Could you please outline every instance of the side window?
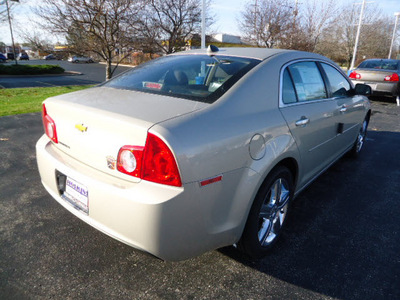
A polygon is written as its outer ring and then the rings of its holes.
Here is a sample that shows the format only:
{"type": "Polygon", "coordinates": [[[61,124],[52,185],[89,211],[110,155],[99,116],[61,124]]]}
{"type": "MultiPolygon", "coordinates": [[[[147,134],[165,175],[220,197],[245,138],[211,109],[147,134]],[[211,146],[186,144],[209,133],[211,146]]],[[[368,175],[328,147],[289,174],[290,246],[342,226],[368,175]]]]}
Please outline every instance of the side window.
{"type": "Polygon", "coordinates": [[[282,93],[282,100],[284,104],[289,104],[297,102],[296,94],[294,88],[292,80],[289,73],[288,69],[285,69],[283,76],[282,93]]]}
{"type": "Polygon", "coordinates": [[[307,62],[303,62],[295,63],[289,66],[289,69],[293,79],[295,88],[297,95],[299,101],[307,101],[314,100],[323,99],[327,98],[327,95],[323,79],[319,70],[315,62],[305,61],[307,62]]]}
{"type": "Polygon", "coordinates": [[[343,75],[339,72],[333,67],[327,64],[323,63],[321,64],[328,78],[330,85],[331,92],[333,97],[336,97],[347,96],[351,88],[350,84],[343,75]]]}

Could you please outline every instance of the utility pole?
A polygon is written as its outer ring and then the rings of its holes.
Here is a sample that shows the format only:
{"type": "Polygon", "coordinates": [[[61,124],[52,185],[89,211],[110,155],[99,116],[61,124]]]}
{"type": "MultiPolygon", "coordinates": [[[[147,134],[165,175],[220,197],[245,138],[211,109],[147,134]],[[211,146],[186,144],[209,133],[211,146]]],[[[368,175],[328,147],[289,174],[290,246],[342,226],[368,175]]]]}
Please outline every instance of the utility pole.
{"type": "Polygon", "coordinates": [[[255,0],[254,9],[254,38],[258,46],[258,36],[257,31],[258,33],[257,26],[257,0],[255,0]]]}
{"type": "Polygon", "coordinates": [[[350,68],[351,71],[354,67],[356,59],[358,45],[359,41],[359,37],[361,29],[362,22],[363,16],[364,11],[365,7],[366,0],[363,0],[361,9],[359,21],[358,26],[355,43],[353,55],[350,68]]]}
{"type": "Polygon", "coordinates": [[[392,51],[393,46],[396,34],[398,19],[400,15],[400,12],[396,12],[394,15],[396,16],[395,23],[394,27],[393,34],[391,42],[390,50],[389,52],[388,59],[391,59],[392,51]]]}
{"type": "Polygon", "coordinates": [[[202,3],[202,24],[201,41],[201,49],[205,49],[206,48],[206,44],[205,25],[205,0],[203,0],[202,3]]]}
{"type": "MultiPolygon", "coordinates": [[[[16,66],[18,64],[16,56],[15,47],[14,39],[13,34],[12,25],[11,21],[9,5],[8,0],[6,0],[6,5],[8,17],[9,24],[11,36],[13,52],[15,62],[16,66]]],[[[9,1],[19,2],[19,0],[11,0],[9,1]]]]}

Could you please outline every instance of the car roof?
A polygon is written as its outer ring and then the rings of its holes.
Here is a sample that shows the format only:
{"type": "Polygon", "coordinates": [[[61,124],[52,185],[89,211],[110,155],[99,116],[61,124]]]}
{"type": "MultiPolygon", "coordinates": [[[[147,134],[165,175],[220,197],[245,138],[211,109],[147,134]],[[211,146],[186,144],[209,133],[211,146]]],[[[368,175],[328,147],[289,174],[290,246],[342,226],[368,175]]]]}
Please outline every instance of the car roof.
{"type": "MultiPolygon", "coordinates": [[[[299,51],[279,49],[262,48],[240,47],[229,47],[227,48],[219,48],[219,51],[212,53],[218,55],[235,56],[252,58],[256,59],[263,60],[275,55],[283,53],[294,52],[301,52],[299,51]]],[[[209,54],[206,49],[196,49],[180,52],[175,53],[172,55],[192,54],[196,55],[197,54],[209,54]]]]}
{"type": "MultiPolygon", "coordinates": [[[[274,56],[278,56],[285,55],[289,59],[294,59],[301,58],[330,60],[325,57],[315,53],[293,50],[279,49],[263,48],[241,47],[231,47],[227,48],[219,48],[219,51],[211,53],[218,56],[233,56],[249,58],[261,60],[265,60],[274,56]]],[[[195,49],[181,52],[177,52],[170,55],[193,55],[206,54],[210,55],[210,52],[207,51],[207,49],[195,49]]]]}

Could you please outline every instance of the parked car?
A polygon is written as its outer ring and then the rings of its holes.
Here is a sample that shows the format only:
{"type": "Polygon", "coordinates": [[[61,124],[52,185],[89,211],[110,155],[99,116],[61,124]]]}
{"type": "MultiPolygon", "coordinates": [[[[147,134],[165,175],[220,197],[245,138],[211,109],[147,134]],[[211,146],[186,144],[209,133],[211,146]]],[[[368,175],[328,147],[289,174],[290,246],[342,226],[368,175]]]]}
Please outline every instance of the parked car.
{"type": "Polygon", "coordinates": [[[370,87],[360,84],[355,86],[337,65],[323,56],[305,52],[257,48],[228,48],[219,50],[215,47],[208,50],[195,50],[168,55],[137,67],[97,87],[44,100],[42,113],[45,132],[36,145],[38,167],[43,185],[53,198],[77,217],[103,232],[120,241],[166,260],[183,260],[220,247],[235,244],[244,252],[255,258],[264,256],[276,242],[286,221],[287,214],[294,198],[320,174],[347,152],[357,157],[364,145],[371,109],[367,97],[371,92],[370,87]]]}
{"type": "Polygon", "coordinates": [[[88,57],[73,56],[73,57],[68,58],[68,61],[74,63],[78,63],[82,62],[87,63],[92,63],[94,62],[92,58],[88,57]]]}
{"type": "Polygon", "coordinates": [[[45,58],[43,59],[48,60],[56,60],[57,58],[54,54],[50,54],[43,57],[45,58]]]}
{"type": "Polygon", "coordinates": [[[23,54],[20,54],[19,59],[20,60],[29,60],[29,55],[25,53],[21,53],[23,54]]]}
{"type": "Polygon", "coordinates": [[[399,80],[400,76],[400,60],[388,59],[367,59],[361,63],[358,67],[351,72],[349,76],[355,83],[363,83],[368,85],[372,88],[373,95],[377,95],[388,96],[396,98],[398,104],[399,104],[400,88],[400,84],[399,80]]]}
{"type": "Polygon", "coordinates": [[[7,60],[7,58],[4,54],[0,53],[0,62],[5,63],[7,60]]]}

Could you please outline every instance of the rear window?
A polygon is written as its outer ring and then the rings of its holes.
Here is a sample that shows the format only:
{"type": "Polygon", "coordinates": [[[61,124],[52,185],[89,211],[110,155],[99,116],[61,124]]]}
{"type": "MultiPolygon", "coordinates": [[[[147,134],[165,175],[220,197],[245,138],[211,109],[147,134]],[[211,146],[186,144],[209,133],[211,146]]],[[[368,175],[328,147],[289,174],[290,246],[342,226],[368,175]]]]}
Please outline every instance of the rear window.
{"type": "Polygon", "coordinates": [[[220,56],[196,55],[170,55],[154,60],[139,66],[105,83],[104,86],[122,89],[126,89],[166,95],[209,103],[216,101],[245,74],[260,62],[260,60],[237,57],[220,56]]]}
{"type": "Polygon", "coordinates": [[[374,69],[393,70],[398,70],[399,68],[399,61],[393,60],[380,60],[376,59],[378,60],[367,60],[361,63],[358,68],[374,69]]]}

